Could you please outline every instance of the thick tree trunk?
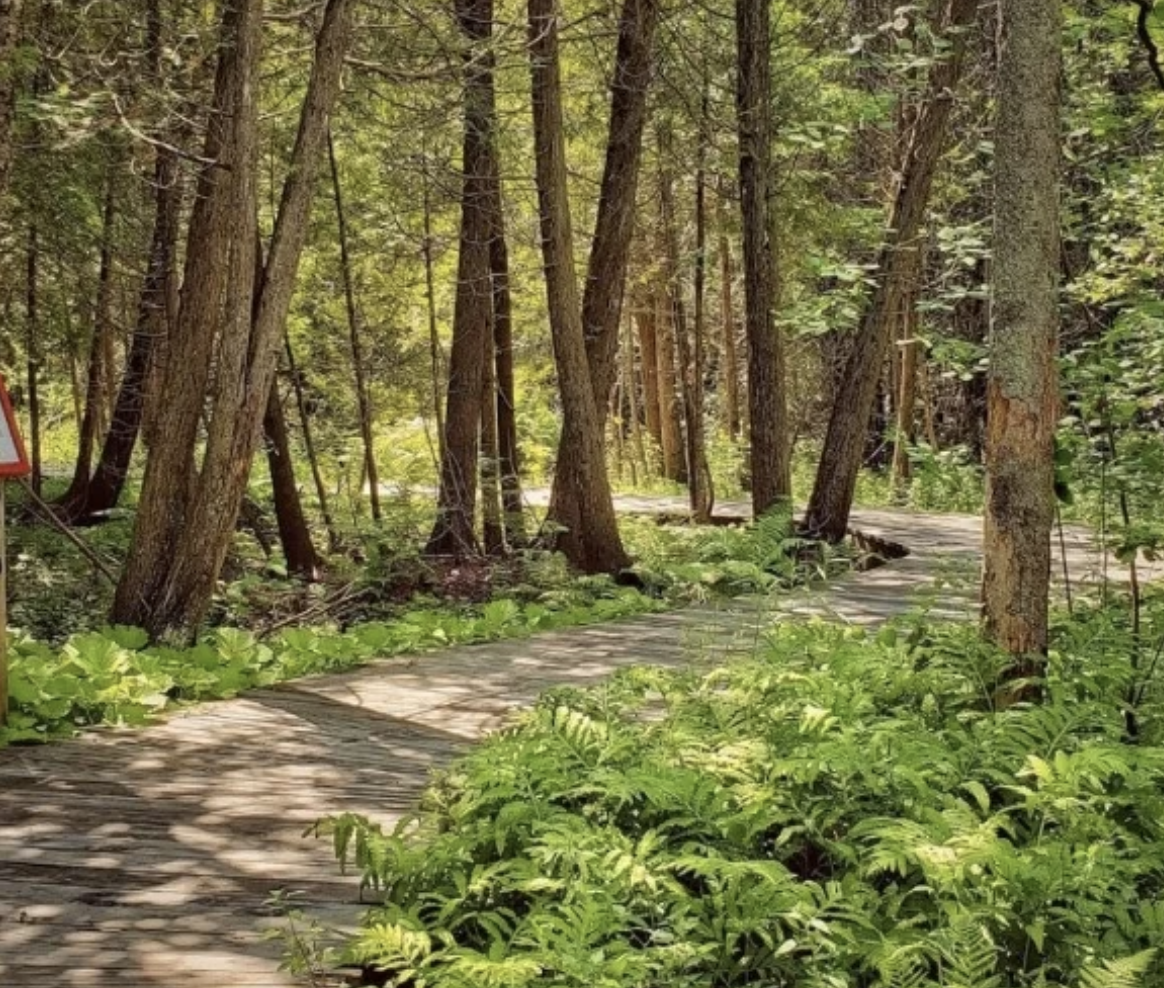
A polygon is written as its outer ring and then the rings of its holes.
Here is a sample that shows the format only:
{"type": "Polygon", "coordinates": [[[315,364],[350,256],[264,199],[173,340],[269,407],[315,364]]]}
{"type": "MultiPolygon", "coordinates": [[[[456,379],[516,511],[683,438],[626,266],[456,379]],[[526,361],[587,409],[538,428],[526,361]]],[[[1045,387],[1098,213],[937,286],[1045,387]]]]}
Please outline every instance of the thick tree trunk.
{"type": "Polygon", "coordinates": [[[0,89],[0,196],[6,191],[13,153],[12,140],[12,125],[14,116],[18,78],[14,70],[16,49],[19,42],[22,0],[0,0],[0,89]]]}
{"type": "MultiPolygon", "coordinates": [[[[581,317],[600,433],[604,428],[612,389],[617,371],[617,347],[627,267],[634,227],[635,206],[652,62],[652,46],[659,0],[624,0],[620,18],[619,37],[613,73],[607,146],[600,195],[582,301],[581,317]]],[[[576,516],[584,509],[576,500],[586,497],[583,480],[574,468],[586,458],[582,449],[569,445],[578,433],[563,430],[559,443],[549,511],[549,518],[576,516]]]]}
{"type": "Polygon", "coordinates": [[[654,474],[665,471],[665,464],[661,458],[663,444],[657,344],[656,302],[652,296],[648,295],[636,300],[632,313],[639,340],[641,374],[643,383],[643,401],[645,426],[652,447],[651,454],[654,474]]]}
{"type": "Polygon", "coordinates": [[[492,292],[490,259],[491,209],[494,181],[491,166],[496,123],[492,49],[493,0],[455,0],[456,16],[466,45],[463,56],[464,100],[463,169],[457,291],[449,366],[444,438],[436,521],[425,550],[428,554],[464,557],[478,553],[475,524],[483,363],[487,343],[492,339],[492,292]]]}
{"type": "Polygon", "coordinates": [[[745,322],[748,345],[748,389],[750,458],[753,513],[757,518],[791,496],[791,472],[783,342],[775,322],[776,288],[774,225],[770,200],[772,102],[771,97],[771,5],[750,0],[736,0],[736,16],[738,55],[737,113],[739,136],[739,163],[745,283],[745,322]]]}
{"type": "Polygon", "coordinates": [[[203,170],[190,227],[185,284],[166,369],[163,392],[172,402],[167,413],[166,440],[150,449],[133,543],[114,601],[113,620],[144,626],[153,635],[190,632],[203,617],[230,543],[262,425],[307,228],[317,166],[325,150],[329,116],[339,92],[342,67],[350,33],[351,0],[328,0],[316,45],[316,53],[261,284],[255,285],[258,71],[262,21],[262,0],[236,0],[224,8],[219,68],[204,157],[218,163],[203,170]],[[195,468],[197,434],[213,354],[215,384],[200,471],[195,468]]]}
{"type": "Polygon", "coordinates": [[[597,406],[587,355],[573,254],[573,240],[568,192],[558,44],[558,17],[555,0],[528,0],[531,73],[537,187],[548,306],[563,412],[561,449],[573,451],[571,463],[558,462],[557,471],[570,470],[569,497],[552,502],[547,521],[553,543],[573,565],[585,572],[618,572],[630,563],[620,540],[605,459],[602,418],[597,406]]]}
{"type": "Polygon", "coordinates": [[[308,582],[318,580],[322,563],[316,550],[303,510],[292,457],[286,423],[276,377],[272,384],[263,422],[268,466],[272,482],[272,492],[279,535],[289,574],[308,582]]]}
{"type": "MultiPolygon", "coordinates": [[[[984,633],[1018,660],[1007,678],[1027,678],[1040,674],[1047,648],[1051,529],[1054,515],[1053,472],[1053,439],[1058,413],[1056,358],[1059,312],[1059,239],[1060,83],[1062,11],[1056,0],[1002,0],[997,115],[995,130],[995,210],[993,283],[986,453],[985,563],[982,589],[984,633]]],[[[1008,688],[1000,699],[1007,702],[1036,695],[1038,690],[1008,688]]]]}
{"type": "Polygon", "coordinates": [[[116,216],[116,188],[115,173],[121,162],[114,160],[110,162],[103,213],[98,278],[83,412],[79,434],[78,451],[72,480],[69,487],[54,506],[64,521],[73,521],[86,511],[91,476],[93,452],[102,415],[101,407],[106,395],[105,376],[114,373],[108,354],[114,331],[112,323],[112,289],[113,233],[116,216]]]}
{"type": "Polygon", "coordinates": [[[835,543],[844,538],[861,464],[866,427],[872,413],[884,362],[893,338],[894,317],[900,310],[900,301],[914,263],[933,179],[946,142],[949,121],[963,62],[964,28],[973,22],[979,0],[950,0],[941,22],[942,34],[951,34],[947,56],[931,67],[925,96],[919,108],[906,147],[887,227],[886,241],[879,257],[877,282],[848,355],[838,393],[846,397],[834,405],[805,522],[807,533],[835,543]]]}
{"type": "Polygon", "coordinates": [[[340,176],[332,135],[328,132],[327,148],[340,251],[341,268],[357,402],[361,437],[364,455],[364,469],[367,479],[372,519],[376,524],[382,520],[378,471],[375,454],[372,407],[366,373],[355,294],[354,281],[348,244],[347,227],[340,176]]]}

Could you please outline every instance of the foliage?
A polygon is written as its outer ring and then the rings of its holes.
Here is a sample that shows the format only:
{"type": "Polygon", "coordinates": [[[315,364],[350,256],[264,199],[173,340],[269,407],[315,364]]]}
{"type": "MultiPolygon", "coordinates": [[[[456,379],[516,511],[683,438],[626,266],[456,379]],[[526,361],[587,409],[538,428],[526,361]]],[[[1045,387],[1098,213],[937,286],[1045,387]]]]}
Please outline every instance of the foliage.
{"type": "Polygon", "coordinates": [[[0,743],[43,740],[93,725],[139,725],[176,704],[234,696],[245,690],[303,676],[353,667],[379,658],[418,653],[453,645],[529,635],[536,632],[611,620],[661,608],[662,603],[632,589],[615,587],[610,581],[591,578],[571,594],[550,595],[522,604],[506,598],[464,610],[412,608],[395,620],[361,624],[344,631],[329,627],[290,627],[265,640],[240,629],[220,627],[189,649],[149,644],[146,634],[137,628],[113,627],[71,636],[60,650],[28,637],[16,637],[10,644],[10,703],[8,728],[0,729],[0,743]]]}
{"type": "Polygon", "coordinates": [[[760,653],[708,671],[631,668],[597,690],[554,690],[516,723],[437,777],[418,816],[387,832],[359,815],[328,818],[316,827],[381,899],[343,950],[377,984],[455,988],[484,985],[720,986],[754,984],[825,988],[1089,988],[1159,984],[1164,971],[1155,953],[1164,943],[1164,757],[1164,710],[1157,694],[1144,710],[1143,744],[1125,744],[1120,706],[1128,680],[1128,638],[1101,614],[1089,613],[1059,628],[1043,705],[993,709],[989,684],[1008,659],[980,642],[972,628],[903,623],[873,632],[814,623],[776,625],[760,653]]]}

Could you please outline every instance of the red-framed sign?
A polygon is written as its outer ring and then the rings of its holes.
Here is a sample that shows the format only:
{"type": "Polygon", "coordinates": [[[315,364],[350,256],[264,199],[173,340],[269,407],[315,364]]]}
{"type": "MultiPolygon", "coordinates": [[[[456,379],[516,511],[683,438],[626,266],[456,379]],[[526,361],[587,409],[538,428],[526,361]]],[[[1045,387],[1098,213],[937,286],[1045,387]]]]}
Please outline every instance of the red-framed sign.
{"type": "Polygon", "coordinates": [[[0,444],[0,478],[23,477],[30,473],[31,469],[3,376],[0,375],[0,444]]]}

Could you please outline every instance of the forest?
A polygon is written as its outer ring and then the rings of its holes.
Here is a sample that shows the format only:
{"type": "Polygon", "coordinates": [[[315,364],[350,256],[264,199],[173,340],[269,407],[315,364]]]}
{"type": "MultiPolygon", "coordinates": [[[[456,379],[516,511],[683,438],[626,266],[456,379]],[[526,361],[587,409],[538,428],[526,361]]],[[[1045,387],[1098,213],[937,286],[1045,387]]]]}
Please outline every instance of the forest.
{"type": "Polygon", "coordinates": [[[899,520],[970,515],[983,534],[973,571],[933,576],[976,600],[975,621],[950,623],[919,610],[875,628],[770,621],[749,654],[689,670],[639,664],[592,688],[556,688],[435,777],[418,814],[395,827],[321,806],[316,829],[378,899],[354,933],[288,936],[286,965],[308,979],[343,966],[371,985],[796,986],[800,988],[1126,988],[1164,984],[1164,595],[1153,581],[1164,542],[1164,113],[1163,18],[1153,0],[929,0],[897,6],[887,0],[455,0],[439,5],[382,0],[0,0],[0,364],[29,469],[7,481],[7,657],[0,662],[0,757],[95,729],[143,727],[178,709],[389,657],[534,636],[742,597],[773,600],[888,564],[912,547],[862,535],[853,511],[877,509],[899,520]],[[1085,575],[1068,572],[1068,540],[1090,539],[1101,561],[1085,575]]]}

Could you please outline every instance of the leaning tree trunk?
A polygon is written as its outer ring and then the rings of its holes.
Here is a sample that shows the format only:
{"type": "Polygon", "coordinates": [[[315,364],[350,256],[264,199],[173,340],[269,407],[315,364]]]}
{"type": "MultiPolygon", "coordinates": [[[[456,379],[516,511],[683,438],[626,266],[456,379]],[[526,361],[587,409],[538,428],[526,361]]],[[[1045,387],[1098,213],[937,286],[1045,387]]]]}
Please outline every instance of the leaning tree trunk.
{"type": "MultiPolygon", "coordinates": [[[[993,285],[986,450],[986,497],[984,539],[983,626],[986,636],[1018,659],[1007,676],[1021,680],[1040,674],[1047,650],[1051,528],[1054,515],[1053,474],[1053,439],[1058,410],[1056,360],[1059,311],[1059,213],[1061,6],[1054,0],[1002,0],[997,115],[995,130],[995,205],[993,285]]],[[[1036,689],[1008,689],[1001,699],[1007,702],[1036,695],[1036,689]]]]}
{"type": "Polygon", "coordinates": [[[478,553],[475,525],[480,421],[484,353],[492,334],[492,293],[489,248],[493,176],[490,168],[496,123],[492,49],[493,0],[455,0],[456,16],[466,44],[463,55],[464,93],[463,175],[457,288],[449,366],[444,438],[436,520],[426,547],[427,554],[465,557],[478,553]]]}
{"type": "Polygon", "coordinates": [[[351,0],[328,0],[316,44],[316,52],[261,284],[255,285],[255,236],[259,55],[262,25],[262,0],[237,0],[224,8],[219,67],[205,157],[217,164],[204,168],[191,222],[181,308],[171,343],[162,393],[174,402],[167,408],[166,440],[150,450],[130,555],[115,596],[113,620],[141,625],[153,635],[190,632],[203,618],[229,546],[259,438],[302,248],[306,238],[316,170],[325,148],[330,113],[339,94],[343,60],[349,39],[351,0]],[[197,436],[213,353],[215,384],[200,470],[196,467],[197,436]]]}
{"type": "Polygon", "coordinates": [[[963,63],[964,31],[976,14],[978,0],[951,0],[942,18],[942,34],[952,34],[947,55],[931,67],[926,93],[916,115],[906,147],[887,227],[887,238],[880,255],[876,285],[847,358],[837,394],[845,397],[834,404],[805,522],[805,530],[814,537],[837,543],[844,538],[861,465],[867,424],[874,408],[881,372],[893,338],[894,319],[920,247],[920,236],[934,176],[947,140],[948,124],[963,63]]]}
{"type": "MultiPolygon", "coordinates": [[[[571,450],[572,496],[551,507],[552,540],[572,564],[585,572],[617,572],[630,563],[620,540],[606,465],[602,423],[588,363],[573,255],[573,240],[568,192],[558,44],[558,17],[555,0],[528,0],[532,95],[538,199],[548,307],[562,406],[562,439],[559,448],[571,450]]],[[[559,459],[558,470],[566,466],[559,459]]]]}
{"type": "Polygon", "coordinates": [[[773,237],[775,231],[770,200],[771,148],[771,5],[753,0],[736,0],[736,17],[738,57],[737,111],[739,138],[739,163],[745,284],[745,322],[748,345],[748,389],[751,490],[754,517],[760,516],[791,496],[791,473],[784,348],[775,322],[776,276],[773,237]]]}
{"type": "MultiPolygon", "coordinates": [[[[581,316],[600,434],[603,430],[611,392],[617,372],[617,348],[625,282],[634,224],[635,205],[652,61],[652,45],[658,10],[658,0],[624,0],[620,19],[618,44],[613,74],[607,146],[598,207],[582,301],[581,316]]],[[[563,429],[558,448],[548,518],[561,525],[566,517],[577,516],[583,508],[577,501],[586,497],[583,480],[575,467],[585,460],[583,450],[570,444],[578,434],[563,429]]]]}
{"type": "Polygon", "coordinates": [[[263,423],[268,466],[272,482],[272,494],[280,540],[289,573],[297,578],[310,582],[318,579],[321,566],[303,510],[292,458],[286,422],[276,378],[272,383],[263,423]]]}
{"type": "Polygon", "coordinates": [[[113,233],[116,215],[116,170],[121,162],[113,158],[110,163],[103,213],[98,279],[83,412],[79,434],[78,451],[72,480],[68,488],[54,506],[63,521],[73,521],[83,514],[87,506],[92,466],[92,457],[101,418],[101,405],[105,396],[105,376],[113,373],[112,362],[105,356],[114,332],[112,322],[112,289],[113,233]]]}

